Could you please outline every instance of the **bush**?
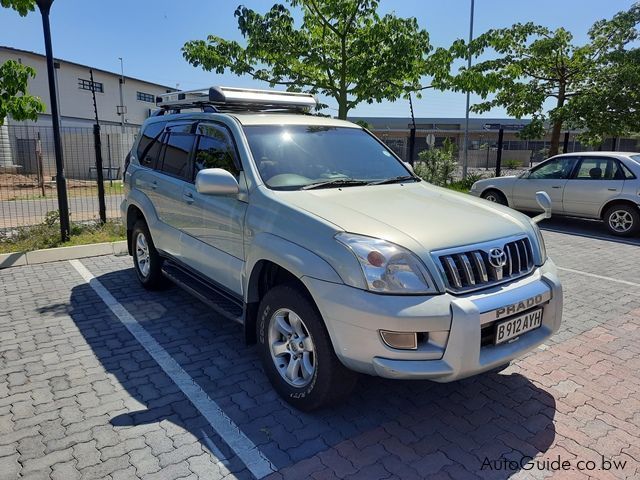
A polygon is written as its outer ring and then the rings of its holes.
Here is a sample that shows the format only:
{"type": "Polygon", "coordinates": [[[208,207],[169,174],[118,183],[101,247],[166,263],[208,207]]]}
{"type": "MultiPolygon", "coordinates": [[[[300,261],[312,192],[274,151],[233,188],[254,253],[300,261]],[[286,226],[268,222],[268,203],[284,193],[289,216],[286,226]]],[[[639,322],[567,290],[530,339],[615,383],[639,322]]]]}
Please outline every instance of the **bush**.
{"type": "Polygon", "coordinates": [[[513,159],[508,159],[504,164],[505,167],[509,169],[516,169],[522,166],[522,164],[520,161],[513,159]]]}
{"type": "Polygon", "coordinates": [[[418,155],[420,161],[415,164],[414,169],[415,173],[424,180],[438,186],[445,186],[453,180],[453,174],[457,168],[457,163],[455,157],[455,152],[456,146],[447,138],[441,148],[434,148],[420,152],[418,155]]]}

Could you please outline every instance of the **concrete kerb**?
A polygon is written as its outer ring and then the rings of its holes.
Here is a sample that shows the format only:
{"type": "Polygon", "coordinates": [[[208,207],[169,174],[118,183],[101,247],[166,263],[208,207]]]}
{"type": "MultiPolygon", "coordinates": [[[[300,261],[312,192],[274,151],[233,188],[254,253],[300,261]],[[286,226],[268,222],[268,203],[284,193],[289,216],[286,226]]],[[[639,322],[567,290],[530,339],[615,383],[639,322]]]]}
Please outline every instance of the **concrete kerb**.
{"type": "Polygon", "coordinates": [[[126,241],[118,241],[116,242],[110,242],[45,249],[22,253],[14,253],[0,254],[0,269],[8,268],[18,266],[39,264],[59,261],[106,255],[124,255],[128,253],[126,241]]]}

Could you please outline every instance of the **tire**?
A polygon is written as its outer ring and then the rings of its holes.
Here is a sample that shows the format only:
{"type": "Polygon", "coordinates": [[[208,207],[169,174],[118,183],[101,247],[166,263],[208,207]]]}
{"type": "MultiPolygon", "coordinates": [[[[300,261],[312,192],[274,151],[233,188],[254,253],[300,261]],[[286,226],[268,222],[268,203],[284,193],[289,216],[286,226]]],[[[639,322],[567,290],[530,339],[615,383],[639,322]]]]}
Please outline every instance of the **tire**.
{"type": "Polygon", "coordinates": [[[497,374],[508,368],[511,364],[511,362],[508,362],[504,364],[499,366],[485,372],[485,374],[497,374]]]}
{"type": "Polygon", "coordinates": [[[322,318],[312,300],[298,286],[291,284],[277,286],[268,291],[261,301],[258,311],[257,333],[259,353],[267,376],[278,394],[289,404],[302,411],[309,411],[338,403],[344,399],[352,392],[357,380],[357,375],[345,367],[337,357],[322,318]]]}
{"type": "Polygon", "coordinates": [[[614,235],[627,237],[635,234],[640,231],[640,212],[637,207],[635,208],[629,205],[623,204],[618,204],[610,207],[604,212],[603,221],[608,231],[614,235]]]}
{"type": "Polygon", "coordinates": [[[132,251],[135,271],[140,282],[145,289],[152,290],[156,290],[160,289],[166,285],[166,280],[162,272],[162,266],[163,260],[157,251],[154,245],[146,223],[142,220],[138,220],[133,227],[131,239],[132,245],[132,251]]]}
{"type": "Polygon", "coordinates": [[[507,200],[504,194],[497,190],[493,189],[489,189],[481,194],[481,198],[485,199],[485,200],[503,205],[507,206],[508,204],[507,200]]]}

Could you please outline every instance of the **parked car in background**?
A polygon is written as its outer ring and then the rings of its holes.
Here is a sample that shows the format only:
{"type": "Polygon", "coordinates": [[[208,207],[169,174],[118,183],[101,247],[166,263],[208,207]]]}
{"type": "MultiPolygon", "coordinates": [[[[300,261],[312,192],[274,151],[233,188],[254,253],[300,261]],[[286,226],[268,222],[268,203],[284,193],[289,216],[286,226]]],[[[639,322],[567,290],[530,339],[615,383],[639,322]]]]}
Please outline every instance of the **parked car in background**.
{"type": "Polygon", "coordinates": [[[609,231],[613,234],[623,236],[630,236],[640,232],[640,153],[626,152],[580,152],[554,156],[517,176],[484,179],[477,182],[471,187],[471,193],[484,199],[523,211],[540,211],[534,195],[539,191],[544,191],[552,198],[553,214],[602,220],[609,231]]]}

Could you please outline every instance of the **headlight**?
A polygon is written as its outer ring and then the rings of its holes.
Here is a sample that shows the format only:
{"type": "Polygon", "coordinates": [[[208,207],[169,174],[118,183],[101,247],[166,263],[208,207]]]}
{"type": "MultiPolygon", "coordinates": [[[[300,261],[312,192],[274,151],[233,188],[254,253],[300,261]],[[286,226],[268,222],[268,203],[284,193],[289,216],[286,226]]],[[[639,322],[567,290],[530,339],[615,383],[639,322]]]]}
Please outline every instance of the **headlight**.
{"type": "Polygon", "coordinates": [[[541,232],[538,226],[535,222],[531,222],[534,231],[536,235],[541,260],[541,264],[544,264],[546,262],[547,258],[546,246],[541,232]]]}
{"type": "Polygon", "coordinates": [[[338,233],[335,238],[351,250],[359,261],[368,289],[374,292],[389,294],[418,294],[437,293],[434,287],[429,273],[418,257],[408,250],[385,240],[360,235],[345,233],[338,233]]]}

